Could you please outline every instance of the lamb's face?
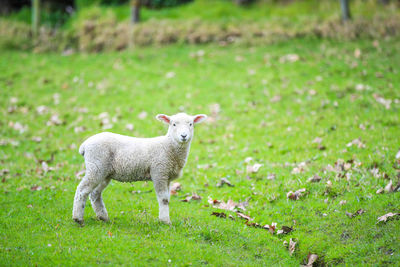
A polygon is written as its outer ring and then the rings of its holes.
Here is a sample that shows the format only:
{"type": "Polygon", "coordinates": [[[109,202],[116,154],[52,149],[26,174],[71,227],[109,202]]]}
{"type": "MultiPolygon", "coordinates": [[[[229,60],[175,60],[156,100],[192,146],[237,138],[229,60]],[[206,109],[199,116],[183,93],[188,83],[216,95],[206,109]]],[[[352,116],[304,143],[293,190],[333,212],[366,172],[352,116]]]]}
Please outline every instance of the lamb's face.
{"type": "Polygon", "coordinates": [[[190,143],[192,139],[194,130],[194,125],[203,121],[208,117],[203,114],[192,116],[188,115],[184,113],[179,113],[173,116],[169,116],[162,114],[157,115],[157,119],[169,125],[168,135],[173,138],[173,140],[177,142],[182,144],[186,143],[190,143]]]}

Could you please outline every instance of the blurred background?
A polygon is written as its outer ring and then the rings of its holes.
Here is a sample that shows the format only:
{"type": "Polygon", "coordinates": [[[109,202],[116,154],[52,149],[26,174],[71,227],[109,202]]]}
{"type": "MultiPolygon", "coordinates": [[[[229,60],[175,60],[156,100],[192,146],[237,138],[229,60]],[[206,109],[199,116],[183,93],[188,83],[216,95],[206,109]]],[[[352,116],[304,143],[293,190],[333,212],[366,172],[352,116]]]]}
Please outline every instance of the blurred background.
{"type": "Polygon", "coordinates": [[[234,43],[265,44],[298,37],[325,38],[344,40],[360,38],[380,38],[397,35],[400,27],[399,11],[400,1],[396,0],[2,0],[0,7],[0,45],[7,48],[24,49],[32,49],[36,51],[64,51],[68,53],[76,51],[94,52],[123,50],[136,45],[143,46],[154,44],[160,45],[175,43],[197,44],[202,43],[216,43],[223,45],[234,43]]]}

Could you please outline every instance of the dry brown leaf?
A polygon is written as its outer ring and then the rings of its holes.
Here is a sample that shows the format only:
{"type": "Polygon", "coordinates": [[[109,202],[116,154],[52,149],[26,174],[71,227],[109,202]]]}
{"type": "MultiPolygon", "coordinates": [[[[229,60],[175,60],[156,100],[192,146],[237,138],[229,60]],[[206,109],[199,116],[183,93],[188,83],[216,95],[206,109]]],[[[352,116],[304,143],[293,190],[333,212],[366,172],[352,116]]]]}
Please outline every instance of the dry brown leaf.
{"type": "Polygon", "coordinates": [[[365,210],[361,209],[357,210],[356,212],[352,213],[346,212],[346,215],[350,218],[352,218],[362,214],[365,213],[365,210]]]}
{"type": "Polygon", "coordinates": [[[385,189],[381,188],[377,190],[376,193],[376,194],[380,194],[384,192],[384,190],[385,189]]]}
{"type": "Polygon", "coordinates": [[[212,212],[212,214],[210,215],[215,216],[221,218],[226,218],[226,214],[222,212],[212,212]]]}
{"type": "Polygon", "coordinates": [[[50,118],[50,120],[45,124],[48,126],[55,126],[63,124],[63,122],[60,118],[58,114],[53,114],[50,118]]]}
{"type": "Polygon", "coordinates": [[[318,255],[309,253],[307,259],[307,264],[305,265],[301,265],[304,267],[312,267],[315,262],[317,261],[318,257],[318,255]]]}
{"type": "Polygon", "coordinates": [[[382,97],[377,94],[373,94],[373,96],[377,102],[385,106],[386,109],[390,109],[392,101],[391,99],[386,99],[382,97]]]}
{"type": "Polygon", "coordinates": [[[185,197],[187,198],[180,200],[183,202],[189,202],[193,200],[200,200],[202,199],[201,196],[200,196],[195,193],[194,192],[191,196],[185,197]]]}
{"type": "Polygon", "coordinates": [[[39,105],[36,109],[36,112],[40,115],[41,115],[45,114],[49,112],[49,108],[43,105],[40,106],[39,105]]]}
{"type": "Polygon", "coordinates": [[[307,182],[311,182],[315,183],[316,182],[320,182],[322,178],[318,175],[315,175],[311,177],[307,180],[307,182]]]}
{"type": "Polygon", "coordinates": [[[381,222],[385,222],[389,219],[391,219],[400,215],[400,213],[395,213],[389,212],[391,213],[388,213],[382,216],[378,217],[378,223],[381,222]]]}
{"type": "Polygon", "coordinates": [[[138,118],[142,120],[146,118],[148,114],[146,111],[143,111],[138,114],[138,118]]]}
{"type": "Polygon", "coordinates": [[[178,182],[174,182],[170,187],[170,192],[172,195],[176,195],[178,191],[181,191],[181,187],[182,188],[180,183],[178,182]]]}
{"type": "Polygon", "coordinates": [[[289,247],[289,252],[291,256],[293,253],[294,253],[297,241],[296,243],[293,238],[290,238],[289,247]]]}
{"type": "Polygon", "coordinates": [[[134,127],[134,125],[130,123],[128,123],[129,124],[126,124],[125,128],[127,129],[125,130],[133,131],[134,127]]]}
{"type": "Polygon", "coordinates": [[[234,186],[227,178],[223,177],[224,178],[221,178],[219,183],[215,186],[220,187],[221,187],[225,184],[229,186],[230,187],[234,187],[234,186]]]}
{"type": "Polygon", "coordinates": [[[247,165],[246,170],[246,171],[248,174],[253,173],[257,173],[261,167],[262,166],[264,165],[257,163],[253,164],[255,165],[247,165]]]}
{"type": "Polygon", "coordinates": [[[307,191],[305,190],[307,189],[303,188],[301,189],[300,189],[294,192],[293,191],[289,191],[287,194],[287,198],[293,200],[298,200],[302,195],[303,197],[303,193],[307,191]]]}
{"type": "Polygon", "coordinates": [[[384,191],[387,193],[393,192],[394,189],[393,184],[391,179],[388,184],[385,186],[384,191]]]}
{"type": "Polygon", "coordinates": [[[237,212],[238,217],[239,217],[248,221],[250,221],[254,219],[249,216],[239,212],[237,212]]]}
{"type": "Polygon", "coordinates": [[[271,223],[273,224],[269,225],[268,224],[263,226],[263,228],[268,230],[271,234],[274,234],[275,232],[277,223],[273,222],[271,223]]]}
{"type": "Polygon", "coordinates": [[[85,170],[81,170],[77,172],[76,171],[75,175],[78,180],[80,180],[84,177],[85,173],[85,170]]]}
{"type": "Polygon", "coordinates": [[[358,48],[356,48],[354,52],[354,57],[356,58],[360,58],[361,54],[361,50],[358,48]]]}
{"type": "Polygon", "coordinates": [[[28,126],[26,125],[24,125],[19,122],[15,122],[15,123],[11,121],[8,124],[9,127],[17,131],[21,134],[27,131],[28,130],[28,126]]]}
{"type": "Polygon", "coordinates": [[[279,59],[280,63],[291,62],[295,62],[299,60],[301,58],[296,54],[288,54],[283,56],[279,59]]]}
{"type": "Polygon", "coordinates": [[[355,146],[359,148],[364,148],[366,147],[364,143],[363,144],[360,138],[358,138],[353,140],[345,146],[350,147],[354,145],[355,146]]]}
{"type": "Polygon", "coordinates": [[[34,185],[36,186],[32,186],[31,189],[30,187],[31,191],[38,191],[42,190],[42,187],[40,186],[34,185]]]}
{"type": "Polygon", "coordinates": [[[165,76],[168,80],[169,79],[174,78],[176,74],[174,73],[176,72],[171,71],[169,72],[167,72],[165,76]]]}
{"type": "Polygon", "coordinates": [[[314,143],[321,144],[322,142],[322,138],[318,137],[317,137],[311,142],[314,143]]]}

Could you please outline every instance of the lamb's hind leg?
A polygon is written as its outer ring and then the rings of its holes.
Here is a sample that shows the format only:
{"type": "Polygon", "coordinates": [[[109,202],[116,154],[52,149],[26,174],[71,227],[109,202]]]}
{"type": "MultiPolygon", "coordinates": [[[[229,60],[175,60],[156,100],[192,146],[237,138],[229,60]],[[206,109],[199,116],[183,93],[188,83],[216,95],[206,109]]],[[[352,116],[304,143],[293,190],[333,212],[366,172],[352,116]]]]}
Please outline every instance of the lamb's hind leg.
{"type": "Polygon", "coordinates": [[[99,181],[91,176],[88,172],[78,186],[75,195],[73,209],[73,220],[78,223],[83,225],[84,208],[85,210],[86,201],[88,196],[94,189],[99,183],[99,181]]]}
{"type": "Polygon", "coordinates": [[[99,185],[94,189],[92,193],[90,193],[89,197],[91,201],[92,207],[96,214],[97,218],[104,221],[108,221],[109,219],[108,214],[103,201],[102,196],[102,191],[106,188],[110,181],[110,179],[106,179],[102,181],[101,181],[99,185]]]}

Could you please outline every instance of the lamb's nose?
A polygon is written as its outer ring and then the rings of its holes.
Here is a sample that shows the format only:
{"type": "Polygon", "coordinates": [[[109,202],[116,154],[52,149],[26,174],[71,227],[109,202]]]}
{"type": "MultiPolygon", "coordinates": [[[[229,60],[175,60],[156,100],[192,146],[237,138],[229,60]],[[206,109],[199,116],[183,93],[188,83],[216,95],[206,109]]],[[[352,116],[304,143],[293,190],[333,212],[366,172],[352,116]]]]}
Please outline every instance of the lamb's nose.
{"type": "Polygon", "coordinates": [[[187,134],[181,134],[181,136],[184,140],[187,136],[187,134]]]}

